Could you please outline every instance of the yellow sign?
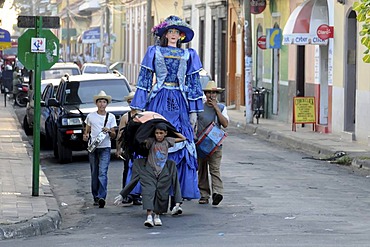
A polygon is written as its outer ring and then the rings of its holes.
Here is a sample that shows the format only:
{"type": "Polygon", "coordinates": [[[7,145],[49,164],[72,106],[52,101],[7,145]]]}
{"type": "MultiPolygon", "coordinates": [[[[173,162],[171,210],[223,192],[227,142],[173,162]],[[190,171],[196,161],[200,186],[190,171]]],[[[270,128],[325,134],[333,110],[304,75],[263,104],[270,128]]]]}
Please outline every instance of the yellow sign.
{"type": "Polygon", "coordinates": [[[316,123],[315,102],[315,97],[294,97],[293,102],[294,106],[293,113],[293,123],[297,124],[304,123],[311,123],[315,124],[316,123]]]}
{"type": "Polygon", "coordinates": [[[11,48],[12,47],[11,42],[0,42],[0,50],[5,50],[3,49],[11,48]]]}

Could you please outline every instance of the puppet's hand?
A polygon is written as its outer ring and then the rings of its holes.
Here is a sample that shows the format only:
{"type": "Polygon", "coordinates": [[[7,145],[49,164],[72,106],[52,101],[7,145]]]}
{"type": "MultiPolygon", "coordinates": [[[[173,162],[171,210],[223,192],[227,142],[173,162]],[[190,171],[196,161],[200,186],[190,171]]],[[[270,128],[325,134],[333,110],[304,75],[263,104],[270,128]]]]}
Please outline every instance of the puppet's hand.
{"type": "Polygon", "coordinates": [[[192,125],[193,130],[197,121],[197,113],[194,112],[189,114],[191,115],[189,116],[191,125],[192,125]]]}
{"type": "Polygon", "coordinates": [[[118,206],[119,205],[122,203],[123,197],[120,195],[119,195],[115,197],[114,200],[114,205],[118,206]]]}

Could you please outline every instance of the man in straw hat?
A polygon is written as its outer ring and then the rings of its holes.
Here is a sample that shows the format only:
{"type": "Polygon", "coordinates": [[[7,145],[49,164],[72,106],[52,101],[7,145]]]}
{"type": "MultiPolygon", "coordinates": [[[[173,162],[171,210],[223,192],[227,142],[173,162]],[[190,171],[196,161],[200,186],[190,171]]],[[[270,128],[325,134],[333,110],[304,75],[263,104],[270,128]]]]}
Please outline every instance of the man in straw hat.
{"type": "MultiPolygon", "coordinates": [[[[201,195],[199,202],[199,204],[208,204],[212,190],[212,205],[218,205],[223,198],[223,183],[221,178],[220,169],[222,154],[222,145],[215,150],[216,151],[207,157],[201,157],[198,154],[198,185],[201,195]],[[211,176],[211,190],[208,176],[208,170],[211,176]]],[[[228,126],[229,118],[227,113],[227,109],[225,105],[217,102],[217,95],[223,92],[224,89],[217,87],[216,81],[209,81],[203,90],[206,97],[206,100],[204,104],[204,112],[198,113],[197,126],[197,136],[199,137],[203,130],[209,126],[213,122],[219,126],[225,128],[228,126]]]]}
{"type": "MultiPolygon", "coordinates": [[[[128,123],[132,120],[134,116],[138,111],[130,107],[131,110],[122,116],[119,125],[119,129],[116,140],[116,156],[123,158],[124,167],[122,175],[122,188],[124,188],[126,184],[131,179],[131,173],[129,177],[128,175],[129,169],[133,162],[133,157],[130,157],[129,153],[128,148],[129,143],[125,142],[128,141],[124,139],[124,135],[127,128],[128,123]]],[[[141,188],[140,184],[136,184],[138,185],[131,191],[129,195],[122,199],[122,204],[128,204],[133,203],[133,205],[142,205],[141,195],[141,188]]],[[[130,105],[133,98],[134,98],[135,92],[131,92],[123,99],[130,105]]]]}
{"type": "Polygon", "coordinates": [[[93,99],[99,110],[88,114],[85,121],[86,125],[83,136],[83,140],[88,142],[89,145],[96,139],[100,132],[106,133],[105,138],[93,152],[89,152],[89,158],[91,173],[91,189],[94,201],[94,205],[99,205],[99,208],[104,208],[107,194],[107,187],[108,179],[107,175],[111,152],[111,139],[116,138],[115,127],[117,126],[115,116],[111,113],[106,112],[106,108],[109,103],[111,103],[112,97],[108,95],[103,91],[100,91],[98,95],[93,96],[93,99]]]}

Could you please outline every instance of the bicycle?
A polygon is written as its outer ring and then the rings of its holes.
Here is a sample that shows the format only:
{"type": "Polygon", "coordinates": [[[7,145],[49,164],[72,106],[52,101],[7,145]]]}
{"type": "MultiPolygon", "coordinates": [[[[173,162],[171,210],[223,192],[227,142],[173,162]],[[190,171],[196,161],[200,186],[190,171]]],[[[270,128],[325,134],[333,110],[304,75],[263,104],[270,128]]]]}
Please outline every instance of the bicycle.
{"type": "Polygon", "coordinates": [[[259,118],[262,116],[260,115],[264,115],[264,99],[265,93],[267,90],[263,87],[253,87],[253,117],[255,117],[257,121],[257,124],[259,124],[259,118]]]}

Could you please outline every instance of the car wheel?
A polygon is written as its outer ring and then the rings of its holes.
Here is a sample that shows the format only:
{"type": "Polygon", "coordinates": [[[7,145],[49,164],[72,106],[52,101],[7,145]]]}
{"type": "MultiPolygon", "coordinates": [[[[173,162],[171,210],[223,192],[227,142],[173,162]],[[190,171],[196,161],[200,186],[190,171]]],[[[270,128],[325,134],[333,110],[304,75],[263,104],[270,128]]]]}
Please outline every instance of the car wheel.
{"type": "Polygon", "coordinates": [[[27,136],[28,135],[32,135],[33,131],[33,130],[29,125],[27,118],[27,116],[24,116],[23,121],[23,128],[27,136]]]}
{"type": "Polygon", "coordinates": [[[58,131],[57,139],[58,155],[58,159],[59,163],[65,164],[66,163],[71,163],[72,161],[72,151],[70,148],[66,147],[62,144],[62,138],[60,133],[58,131]]]}

